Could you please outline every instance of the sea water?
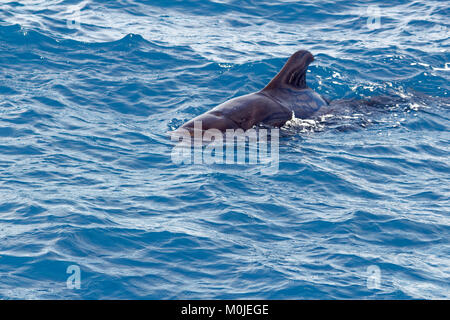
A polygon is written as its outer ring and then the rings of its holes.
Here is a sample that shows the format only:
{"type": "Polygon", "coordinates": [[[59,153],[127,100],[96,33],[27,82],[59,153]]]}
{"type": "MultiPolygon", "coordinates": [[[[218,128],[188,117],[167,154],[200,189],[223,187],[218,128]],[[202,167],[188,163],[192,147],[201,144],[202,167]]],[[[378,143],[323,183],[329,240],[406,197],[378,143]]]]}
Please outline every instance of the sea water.
{"type": "Polygon", "coordinates": [[[449,2],[432,0],[383,2],[315,1],[259,1],[211,0],[163,1],[48,0],[0,1],[0,298],[9,299],[369,299],[450,298],[449,107],[449,2]],[[257,165],[235,164],[176,163],[171,156],[175,144],[166,133],[226,100],[262,89],[280,69],[290,55],[301,48],[316,55],[307,75],[308,85],[328,100],[344,99],[361,100],[379,96],[397,97],[383,106],[352,109],[340,116],[330,114],[322,119],[293,119],[280,130],[277,172],[262,174],[257,165]]]}

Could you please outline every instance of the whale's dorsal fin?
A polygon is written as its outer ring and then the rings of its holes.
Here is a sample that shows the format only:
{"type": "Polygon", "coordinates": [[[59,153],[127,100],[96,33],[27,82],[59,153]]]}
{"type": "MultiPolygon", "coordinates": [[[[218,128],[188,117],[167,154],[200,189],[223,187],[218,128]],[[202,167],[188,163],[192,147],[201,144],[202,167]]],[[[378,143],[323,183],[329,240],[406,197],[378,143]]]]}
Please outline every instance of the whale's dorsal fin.
{"type": "Polygon", "coordinates": [[[306,82],[306,73],[308,66],[314,59],[313,55],[309,51],[303,50],[299,50],[291,56],[281,70],[269,83],[262,91],[280,88],[286,88],[303,89],[308,88],[306,82]]]}

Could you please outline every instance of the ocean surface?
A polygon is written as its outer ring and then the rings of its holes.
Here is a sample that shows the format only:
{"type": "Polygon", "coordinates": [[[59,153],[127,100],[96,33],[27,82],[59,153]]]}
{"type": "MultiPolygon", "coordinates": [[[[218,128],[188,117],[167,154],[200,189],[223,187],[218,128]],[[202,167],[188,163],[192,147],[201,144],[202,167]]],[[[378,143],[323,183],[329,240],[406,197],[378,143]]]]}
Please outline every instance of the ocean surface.
{"type": "Polygon", "coordinates": [[[141,1],[135,0],[0,0],[0,299],[450,299],[450,161],[449,81],[450,77],[449,2],[432,0],[383,2],[370,0],[353,3],[348,1],[234,0],[141,1]],[[379,96],[392,97],[384,106],[351,109],[347,113],[320,121],[294,119],[280,131],[278,170],[275,174],[263,175],[255,165],[176,164],[170,157],[175,144],[167,134],[186,121],[231,98],[262,89],[279,70],[290,55],[301,48],[316,55],[306,78],[309,86],[328,99],[368,99],[379,96]]]}

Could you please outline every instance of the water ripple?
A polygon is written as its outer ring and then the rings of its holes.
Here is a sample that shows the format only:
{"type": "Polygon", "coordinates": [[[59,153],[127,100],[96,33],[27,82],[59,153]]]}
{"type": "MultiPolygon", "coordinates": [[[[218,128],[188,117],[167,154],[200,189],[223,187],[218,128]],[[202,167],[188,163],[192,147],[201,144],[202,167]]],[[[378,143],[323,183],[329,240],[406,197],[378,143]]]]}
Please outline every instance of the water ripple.
{"type": "Polygon", "coordinates": [[[441,1],[398,1],[394,4],[371,2],[355,4],[344,1],[170,1],[33,0],[27,1],[4,1],[0,10],[0,206],[0,298],[175,299],[207,298],[330,299],[365,298],[426,299],[449,298],[449,141],[448,4],[441,1]],[[346,105],[330,117],[292,121],[281,130],[279,172],[273,176],[262,176],[254,166],[178,165],[171,161],[172,146],[166,132],[225,100],[260,89],[277,73],[289,55],[299,48],[311,50],[317,57],[308,74],[308,85],[329,99],[380,99],[371,105],[346,105]],[[67,266],[78,265],[82,269],[81,290],[67,289],[67,266]],[[368,268],[375,266],[381,271],[380,288],[372,289],[367,286],[368,268]],[[368,10],[380,9],[380,28],[370,28],[368,10]]]}

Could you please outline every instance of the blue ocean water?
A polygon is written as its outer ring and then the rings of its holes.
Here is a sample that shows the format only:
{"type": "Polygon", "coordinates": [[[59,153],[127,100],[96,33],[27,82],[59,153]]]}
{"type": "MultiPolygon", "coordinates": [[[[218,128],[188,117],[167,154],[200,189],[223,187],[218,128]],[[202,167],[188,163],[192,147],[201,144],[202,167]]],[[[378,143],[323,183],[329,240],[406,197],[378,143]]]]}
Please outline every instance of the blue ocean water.
{"type": "Polygon", "coordinates": [[[0,298],[7,299],[340,299],[423,299],[450,298],[449,64],[449,2],[432,0],[383,2],[370,0],[353,3],[342,0],[297,1],[209,0],[167,1],[43,0],[15,1],[1,0],[0,11],[0,298]],[[287,58],[298,49],[307,49],[316,56],[306,80],[313,89],[329,99],[361,99],[384,95],[401,97],[405,101],[376,109],[357,110],[324,122],[298,120],[281,134],[279,152],[279,173],[265,176],[249,167],[176,164],[171,160],[173,144],[166,133],[227,99],[262,89],[283,65],[287,58]],[[70,265],[80,267],[79,289],[68,285],[70,265]]]}

